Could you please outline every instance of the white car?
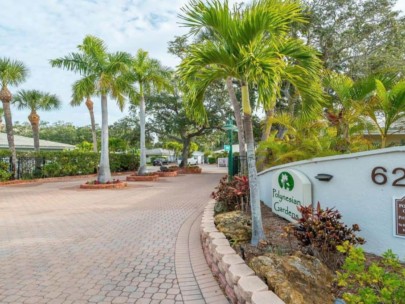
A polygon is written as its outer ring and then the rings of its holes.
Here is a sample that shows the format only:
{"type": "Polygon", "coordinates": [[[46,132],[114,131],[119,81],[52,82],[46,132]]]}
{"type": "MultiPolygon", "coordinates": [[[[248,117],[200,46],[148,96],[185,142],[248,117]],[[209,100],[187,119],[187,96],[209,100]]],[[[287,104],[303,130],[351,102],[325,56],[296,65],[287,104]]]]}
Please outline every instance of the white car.
{"type": "MultiPolygon", "coordinates": [[[[189,165],[197,165],[198,163],[197,159],[193,158],[188,158],[187,163],[189,165]]],[[[180,165],[182,160],[183,159],[178,159],[177,161],[178,165],[180,165]]]]}

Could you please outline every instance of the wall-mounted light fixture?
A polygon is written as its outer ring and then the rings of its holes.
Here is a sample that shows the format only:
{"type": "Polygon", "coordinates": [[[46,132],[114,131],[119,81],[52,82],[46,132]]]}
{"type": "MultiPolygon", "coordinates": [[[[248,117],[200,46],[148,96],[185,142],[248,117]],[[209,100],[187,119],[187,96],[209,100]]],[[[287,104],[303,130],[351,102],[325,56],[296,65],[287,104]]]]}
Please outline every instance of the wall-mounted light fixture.
{"type": "Polygon", "coordinates": [[[320,173],[319,175],[318,173],[316,177],[315,175],[315,178],[321,181],[330,181],[333,177],[333,175],[328,174],[324,173],[320,173]]]}

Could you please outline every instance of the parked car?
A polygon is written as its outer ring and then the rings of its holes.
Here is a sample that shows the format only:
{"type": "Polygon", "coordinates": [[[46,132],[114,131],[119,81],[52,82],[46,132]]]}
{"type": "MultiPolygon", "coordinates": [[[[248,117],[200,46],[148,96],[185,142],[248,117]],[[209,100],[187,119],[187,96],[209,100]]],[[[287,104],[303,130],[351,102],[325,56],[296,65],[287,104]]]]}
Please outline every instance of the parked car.
{"type": "MultiPolygon", "coordinates": [[[[197,159],[193,158],[188,158],[187,163],[187,165],[197,165],[198,163],[197,159]]],[[[177,163],[179,164],[177,165],[180,165],[182,160],[183,159],[178,159],[177,163]]]]}
{"type": "Polygon", "coordinates": [[[166,165],[168,164],[168,160],[163,158],[155,158],[157,159],[153,160],[153,166],[159,166],[166,165]]]}

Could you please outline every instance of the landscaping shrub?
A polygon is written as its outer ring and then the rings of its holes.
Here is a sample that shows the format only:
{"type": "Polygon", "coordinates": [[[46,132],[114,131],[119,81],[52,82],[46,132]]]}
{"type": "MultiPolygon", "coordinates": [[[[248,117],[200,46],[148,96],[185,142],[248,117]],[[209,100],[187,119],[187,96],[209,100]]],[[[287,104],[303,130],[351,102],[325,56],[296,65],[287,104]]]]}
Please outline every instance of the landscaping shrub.
{"type": "Polygon", "coordinates": [[[332,269],[336,269],[342,264],[344,256],[337,251],[337,246],[341,246],[345,241],[352,245],[361,244],[365,243],[364,239],[355,235],[355,232],[360,231],[359,227],[356,223],[349,229],[343,222],[339,221],[342,217],[339,211],[327,208],[322,210],[318,201],[317,208],[314,210],[311,206],[307,207],[302,206],[298,208],[301,214],[300,218],[297,225],[293,226],[293,233],[299,242],[304,252],[316,256],[328,266],[332,269]]]}
{"type": "Polygon", "coordinates": [[[343,298],[348,304],[362,303],[373,304],[393,304],[391,303],[401,304],[405,304],[405,267],[401,265],[397,255],[390,250],[386,251],[378,262],[374,262],[369,265],[366,264],[366,259],[362,248],[356,248],[347,241],[340,246],[338,246],[338,250],[343,254],[348,254],[342,267],[342,271],[337,271],[337,279],[338,285],[344,289],[343,298]]]}
{"type": "MultiPolygon", "coordinates": [[[[62,151],[58,152],[42,151],[38,153],[34,152],[18,152],[17,157],[22,161],[26,160],[31,162],[35,159],[39,160],[39,167],[30,167],[21,172],[21,179],[28,179],[44,177],[55,177],[64,176],[83,175],[96,173],[99,162],[100,155],[97,153],[74,150],[72,151],[62,151]]],[[[135,171],[139,166],[139,157],[135,155],[125,154],[120,154],[110,153],[110,167],[112,172],[135,171]]],[[[0,180],[9,179],[11,178],[11,174],[7,177],[2,171],[4,170],[0,166],[0,180]]],[[[4,151],[0,151],[0,157],[10,157],[10,152],[6,150],[4,151]]],[[[5,171],[8,171],[6,167],[5,171]]]]}
{"type": "Polygon", "coordinates": [[[228,176],[224,176],[220,181],[219,185],[215,188],[217,191],[212,192],[211,196],[214,198],[221,207],[218,207],[216,213],[238,210],[247,211],[249,208],[249,187],[248,178],[245,176],[234,176],[234,179],[232,181],[228,181],[228,176]]]}
{"type": "Polygon", "coordinates": [[[6,163],[0,162],[0,181],[5,181],[10,179],[12,175],[9,171],[8,169],[9,165],[6,163]]]}

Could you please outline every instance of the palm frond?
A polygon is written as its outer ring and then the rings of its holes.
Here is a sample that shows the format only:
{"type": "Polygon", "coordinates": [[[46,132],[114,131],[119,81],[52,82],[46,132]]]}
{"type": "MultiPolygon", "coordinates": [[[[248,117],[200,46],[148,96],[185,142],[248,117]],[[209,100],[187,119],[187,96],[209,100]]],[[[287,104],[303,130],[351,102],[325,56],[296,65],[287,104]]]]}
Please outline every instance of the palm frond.
{"type": "Polygon", "coordinates": [[[9,59],[11,58],[0,58],[0,82],[3,87],[9,85],[17,85],[24,81],[28,75],[29,71],[22,61],[14,60],[9,59]]]}

